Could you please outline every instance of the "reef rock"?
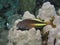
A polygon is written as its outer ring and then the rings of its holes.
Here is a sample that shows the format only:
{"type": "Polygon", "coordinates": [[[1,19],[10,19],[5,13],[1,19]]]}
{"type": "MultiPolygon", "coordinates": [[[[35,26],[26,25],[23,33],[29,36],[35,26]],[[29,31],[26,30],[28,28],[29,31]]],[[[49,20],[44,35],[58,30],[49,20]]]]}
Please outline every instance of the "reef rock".
{"type": "Polygon", "coordinates": [[[51,5],[50,2],[45,2],[42,6],[40,10],[39,8],[39,13],[37,17],[38,18],[45,20],[45,21],[50,19],[52,17],[56,15],[56,11],[55,10],[54,5],[51,5]]]}
{"type": "Polygon", "coordinates": [[[35,31],[37,30],[34,28],[27,30],[23,31],[19,30],[16,30],[16,26],[17,22],[21,21],[19,20],[18,19],[15,23],[15,25],[9,30],[8,39],[9,41],[7,45],[41,45],[41,35],[40,30],[35,31]]]}
{"type": "Polygon", "coordinates": [[[50,25],[45,26],[43,29],[44,34],[45,33],[51,30],[52,28],[52,26],[50,25]]]}
{"type": "Polygon", "coordinates": [[[60,25],[60,16],[55,16],[55,18],[53,22],[53,24],[57,25],[55,26],[60,25]]]}
{"type": "Polygon", "coordinates": [[[56,28],[52,28],[49,32],[47,45],[55,45],[53,44],[58,45],[60,45],[60,25],[56,25],[58,26],[56,28]],[[55,41],[56,38],[56,43],[55,41]],[[55,43],[54,44],[54,42],[55,42],[55,43]]]}
{"type": "Polygon", "coordinates": [[[54,41],[56,37],[57,32],[56,28],[52,28],[49,32],[48,39],[47,45],[54,45],[54,41]]]}
{"type": "Polygon", "coordinates": [[[29,13],[29,11],[26,11],[23,16],[22,19],[31,19],[36,17],[34,15],[29,13]]]}
{"type": "MultiPolygon", "coordinates": [[[[22,19],[22,20],[19,19],[15,21],[14,25],[13,26],[9,31],[8,34],[9,32],[8,37],[8,39],[9,41],[7,45],[42,45],[41,42],[43,43],[42,39],[43,41],[43,38],[41,38],[42,33],[41,35],[42,32],[39,31],[41,30],[37,30],[34,28],[32,28],[28,30],[20,31],[22,30],[17,30],[16,24],[19,22],[25,19],[30,19],[35,18],[35,17],[32,13],[31,15],[28,11],[26,11],[23,16],[22,19]]],[[[45,2],[42,7],[43,8],[39,9],[39,15],[36,17],[41,19],[42,19],[46,21],[49,21],[51,18],[52,17],[54,16],[55,17],[53,21],[52,21],[55,26],[56,24],[56,27],[54,28],[50,25],[45,26],[43,29],[43,35],[45,32],[49,32],[49,35],[47,35],[48,37],[47,45],[54,45],[54,41],[56,38],[56,40],[55,44],[58,45],[60,45],[60,16],[57,15],[55,10],[54,6],[49,3],[50,2],[45,2]]]]}

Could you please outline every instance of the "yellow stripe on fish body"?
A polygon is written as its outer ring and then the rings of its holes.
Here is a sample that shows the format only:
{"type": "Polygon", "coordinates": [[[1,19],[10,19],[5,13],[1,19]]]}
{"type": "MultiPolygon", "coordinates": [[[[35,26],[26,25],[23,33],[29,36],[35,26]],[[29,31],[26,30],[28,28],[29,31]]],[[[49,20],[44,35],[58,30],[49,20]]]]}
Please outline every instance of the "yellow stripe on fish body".
{"type": "Polygon", "coordinates": [[[39,22],[44,22],[42,20],[38,19],[31,19],[39,22]]]}
{"type": "Polygon", "coordinates": [[[32,24],[32,26],[45,26],[47,24],[39,24],[35,23],[37,24],[32,24]]]}

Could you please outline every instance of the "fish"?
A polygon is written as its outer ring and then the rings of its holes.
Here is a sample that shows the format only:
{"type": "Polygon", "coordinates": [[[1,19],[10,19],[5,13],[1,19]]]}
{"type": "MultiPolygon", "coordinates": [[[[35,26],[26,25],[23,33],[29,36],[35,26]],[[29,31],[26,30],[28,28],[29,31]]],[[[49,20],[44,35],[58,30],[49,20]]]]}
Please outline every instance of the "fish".
{"type": "Polygon", "coordinates": [[[17,30],[23,30],[21,31],[25,30],[28,30],[32,28],[39,29],[41,30],[44,26],[46,26],[45,22],[44,24],[44,21],[37,19],[25,19],[23,20],[17,23],[19,24],[15,25],[17,26],[17,30]]]}

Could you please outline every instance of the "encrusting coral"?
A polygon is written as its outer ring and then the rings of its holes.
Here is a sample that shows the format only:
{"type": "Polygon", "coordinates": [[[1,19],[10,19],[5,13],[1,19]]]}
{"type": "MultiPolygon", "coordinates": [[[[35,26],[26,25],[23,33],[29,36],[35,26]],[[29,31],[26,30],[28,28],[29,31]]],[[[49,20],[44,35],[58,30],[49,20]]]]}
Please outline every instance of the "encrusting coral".
{"type": "Polygon", "coordinates": [[[9,30],[8,39],[9,41],[7,45],[54,45],[55,44],[55,45],[60,45],[60,16],[57,15],[54,7],[54,5],[51,5],[50,2],[45,2],[42,7],[39,9],[39,13],[37,17],[38,19],[41,19],[44,20],[44,21],[49,23],[48,21],[51,21],[52,24],[51,25],[47,25],[42,29],[43,32],[40,31],[40,30],[36,30],[35,28],[31,28],[31,29],[29,29],[28,31],[27,30],[21,31],[21,30],[16,30],[17,28],[16,26],[18,22],[19,22],[25,19],[32,19],[36,17],[33,14],[31,14],[27,11],[27,12],[25,12],[24,16],[22,17],[22,20],[19,19],[18,20],[16,20],[15,24],[13,25],[13,27],[9,30]],[[56,27],[52,27],[53,23],[56,27]],[[46,32],[49,32],[47,33],[47,38],[45,34],[46,32]],[[53,19],[53,17],[55,18],[53,19]],[[45,35],[45,37],[43,37],[45,35]],[[45,40],[43,40],[45,38],[45,40]],[[44,44],[42,44],[43,42],[44,44]],[[51,19],[52,19],[52,20],[51,19]],[[41,37],[42,37],[42,38],[41,37]],[[47,39],[47,40],[46,39],[47,39]],[[46,40],[46,41],[45,40],[46,40]],[[44,41],[45,41],[45,42],[44,41]]]}
{"type": "Polygon", "coordinates": [[[23,16],[22,18],[23,20],[26,19],[32,19],[36,17],[32,14],[31,15],[29,11],[26,11],[23,16]]]}
{"type": "MultiPolygon", "coordinates": [[[[37,30],[34,28],[28,30],[30,31],[24,30],[26,31],[16,30],[17,29],[16,24],[17,26],[18,22],[22,21],[19,19],[17,20],[16,21],[13,27],[9,30],[9,34],[8,37],[9,41],[7,45],[14,45],[14,43],[17,45],[41,45],[41,40],[42,42],[40,30],[35,31],[37,30]]],[[[28,16],[32,18],[34,17],[30,16],[28,16]]],[[[26,19],[26,18],[27,17],[23,18],[26,19]]],[[[22,20],[23,20],[23,19],[22,18],[22,20]]]]}

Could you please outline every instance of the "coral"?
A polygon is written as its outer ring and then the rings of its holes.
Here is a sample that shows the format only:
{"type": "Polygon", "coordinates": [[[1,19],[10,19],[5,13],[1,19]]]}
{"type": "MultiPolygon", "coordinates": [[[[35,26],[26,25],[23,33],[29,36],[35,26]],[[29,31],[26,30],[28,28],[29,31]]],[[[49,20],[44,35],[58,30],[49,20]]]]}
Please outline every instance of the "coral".
{"type": "MultiPolygon", "coordinates": [[[[48,45],[54,45],[55,44],[55,45],[60,45],[60,25],[59,22],[57,23],[56,28],[53,28],[49,31],[49,35],[48,35],[48,43],[47,43],[48,45]],[[59,25],[58,24],[59,24],[59,25]],[[55,42],[54,42],[55,41],[55,42]]],[[[57,21],[57,20],[56,20],[57,21]]],[[[59,21],[59,20],[58,21],[59,21]]]]}
{"type": "Polygon", "coordinates": [[[55,26],[60,25],[60,16],[55,16],[55,18],[53,22],[53,24],[57,25],[55,26]]]}
{"type": "Polygon", "coordinates": [[[40,18],[46,21],[46,20],[50,20],[51,17],[56,15],[56,12],[54,6],[55,5],[51,5],[50,2],[46,2],[46,4],[45,2],[40,10],[39,8],[39,13],[37,17],[38,18],[40,18]]]}
{"type": "Polygon", "coordinates": [[[56,33],[57,30],[53,28],[49,31],[48,40],[47,45],[54,45],[54,41],[56,37],[57,31],[56,33]]]}
{"type": "Polygon", "coordinates": [[[60,35],[59,37],[60,31],[58,30],[60,30],[59,26],[60,28],[60,23],[59,19],[60,21],[60,16],[57,15],[55,9],[53,5],[52,6],[49,2],[45,2],[47,3],[44,3],[41,9],[39,9],[39,13],[37,17],[38,18],[43,19],[41,20],[49,21],[51,18],[52,17],[54,16],[54,21],[53,19],[52,23],[57,26],[54,28],[50,25],[48,25],[43,28],[43,32],[46,33],[44,32],[49,32],[48,36],[48,40],[47,45],[54,45],[56,43],[56,45],[59,45],[60,43],[59,44],[60,40],[59,42],[60,38],[59,39],[60,35]],[[53,41],[55,41],[55,40],[56,38],[56,42],[53,41]]]}
{"type": "MultiPolygon", "coordinates": [[[[16,30],[15,25],[17,24],[15,23],[14,27],[9,30],[9,33],[8,37],[9,41],[7,45],[11,45],[9,44],[14,45],[14,43],[17,45],[41,45],[41,35],[40,30],[35,31],[37,30],[34,28],[28,30],[30,31],[24,30],[26,31],[16,30]],[[33,37],[32,38],[32,36],[33,36],[33,37]]],[[[19,20],[18,21],[19,23],[19,20]]]]}
{"type": "Polygon", "coordinates": [[[56,28],[57,31],[55,32],[58,33],[54,36],[56,36],[56,41],[55,45],[60,45],[60,26],[59,24],[56,28]]]}
{"type": "MultiPolygon", "coordinates": [[[[57,26],[54,28],[52,27],[52,25],[47,25],[43,28],[43,30],[41,31],[40,30],[36,30],[35,28],[32,28],[28,30],[21,31],[21,30],[16,30],[17,29],[16,25],[20,21],[24,20],[25,19],[31,18],[32,19],[32,18],[35,18],[35,16],[33,14],[30,14],[28,11],[25,12],[24,15],[23,15],[22,20],[19,19],[15,21],[15,23],[14,24],[13,27],[9,30],[8,39],[9,41],[7,45],[42,45],[42,43],[47,43],[47,45],[54,45],[55,44],[55,45],[60,45],[60,20],[59,20],[60,19],[60,16],[57,15],[54,6],[50,4],[50,2],[46,2],[43,4],[42,8],[39,9],[39,13],[38,15],[37,18],[39,18],[45,21],[50,21],[51,20],[51,17],[54,17],[54,19],[52,19],[53,21],[51,21],[55,25],[57,26]],[[46,38],[46,34],[45,37],[43,37],[46,32],[50,33],[47,36],[48,37],[47,41],[45,41],[43,39],[46,38]],[[44,31],[42,32],[42,31],[44,31]],[[55,40],[55,39],[57,39],[55,40]],[[42,37],[42,38],[41,37],[42,37]]],[[[46,40],[46,39],[45,39],[46,40]]]]}
{"type": "Polygon", "coordinates": [[[26,19],[30,18],[31,19],[36,17],[32,14],[31,15],[29,11],[26,11],[23,16],[22,19],[26,19]]]}
{"type": "Polygon", "coordinates": [[[12,44],[13,45],[13,41],[15,43],[17,44],[15,45],[21,45],[19,44],[24,45],[41,45],[41,37],[40,30],[37,30],[36,32],[35,28],[33,28],[28,31],[26,30],[27,31],[16,30],[16,24],[20,21],[22,20],[19,19],[17,20],[16,20],[14,25],[13,28],[12,27],[9,31],[9,33],[8,37],[9,41],[7,45],[8,45],[12,44]],[[32,38],[32,36],[33,36],[33,37],[32,38]]]}
{"type": "Polygon", "coordinates": [[[50,25],[45,26],[43,29],[44,34],[45,33],[51,30],[52,28],[52,26],[50,25]]]}

